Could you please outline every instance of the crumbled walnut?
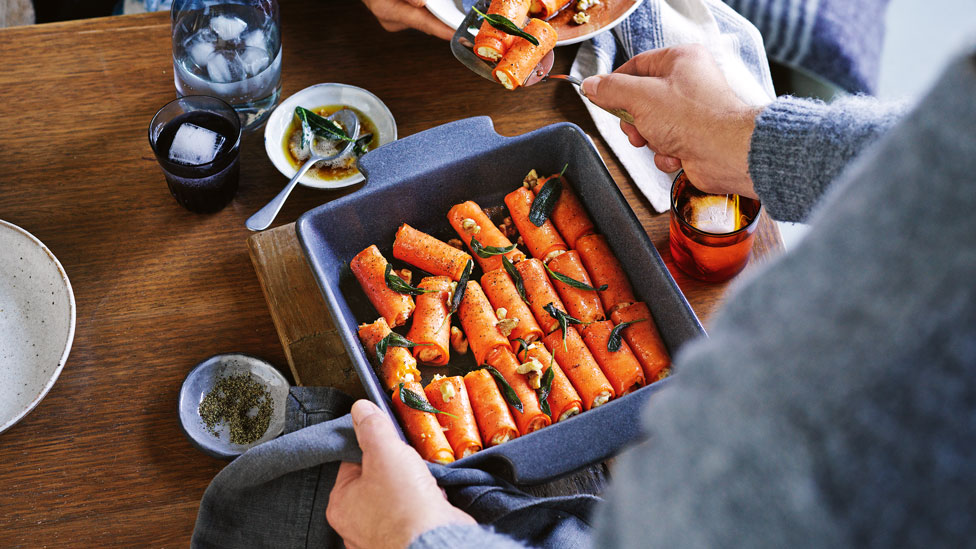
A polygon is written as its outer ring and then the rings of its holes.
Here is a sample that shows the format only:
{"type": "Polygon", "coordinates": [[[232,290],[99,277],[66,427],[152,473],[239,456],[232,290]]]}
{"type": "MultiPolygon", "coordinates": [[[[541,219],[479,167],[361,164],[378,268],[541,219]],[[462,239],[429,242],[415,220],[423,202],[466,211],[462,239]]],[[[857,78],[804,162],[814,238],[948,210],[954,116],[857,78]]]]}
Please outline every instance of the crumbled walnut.
{"type": "Polygon", "coordinates": [[[507,315],[507,309],[503,307],[499,307],[501,308],[496,309],[495,313],[497,318],[500,319],[504,319],[507,315]]]}
{"type": "Polygon", "coordinates": [[[464,230],[474,234],[480,233],[481,228],[476,221],[471,218],[466,218],[462,220],[461,225],[464,230]]]}
{"type": "Polygon", "coordinates": [[[528,189],[531,190],[537,185],[540,179],[535,169],[532,169],[525,177],[523,180],[523,186],[528,189]]]}
{"type": "Polygon", "coordinates": [[[531,388],[538,389],[541,387],[541,381],[543,366],[537,359],[531,358],[530,360],[519,365],[516,372],[527,376],[527,381],[531,388]]]}
{"type": "Polygon", "coordinates": [[[456,238],[452,238],[447,241],[447,244],[455,248],[463,251],[464,249],[464,244],[460,239],[456,238]]]}
{"type": "Polygon", "coordinates": [[[505,318],[497,321],[496,326],[500,332],[506,337],[510,336],[515,327],[518,325],[519,319],[517,318],[505,318]]]}
{"type": "Polygon", "coordinates": [[[439,388],[444,402],[450,402],[456,395],[455,389],[453,383],[440,383],[439,388]]]}
{"type": "Polygon", "coordinates": [[[579,25],[583,25],[589,22],[590,18],[589,14],[583,11],[578,11],[580,12],[575,13],[572,18],[573,22],[579,25]]]}

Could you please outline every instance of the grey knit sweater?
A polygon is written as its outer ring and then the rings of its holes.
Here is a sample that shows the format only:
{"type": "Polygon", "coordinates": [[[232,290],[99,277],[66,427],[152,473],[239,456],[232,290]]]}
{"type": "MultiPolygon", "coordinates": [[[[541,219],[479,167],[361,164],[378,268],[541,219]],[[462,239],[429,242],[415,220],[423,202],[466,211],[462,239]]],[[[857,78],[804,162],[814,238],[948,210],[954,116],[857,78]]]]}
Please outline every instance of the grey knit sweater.
{"type": "MultiPolygon", "coordinates": [[[[967,546],[976,538],[976,79],[976,55],[954,61],[932,92],[893,129],[898,113],[864,97],[828,105],[786,98],[775,101],[759,118],[751,144],[750,171],[763,202],[776,218],[808,221],[813,229],[795,249],[749,280],[739,282],[726,307],[714,319],[710,338],[686,345],[676,358],[678,373],[670,386],[653,398],[642,417],[651,439],[620,458],[593,540],[594,547],[708,547],[967,546]]],[[[518,543],[476,527],[443,527],[423,534],[411,547],[510,547],[518,543]]]]}

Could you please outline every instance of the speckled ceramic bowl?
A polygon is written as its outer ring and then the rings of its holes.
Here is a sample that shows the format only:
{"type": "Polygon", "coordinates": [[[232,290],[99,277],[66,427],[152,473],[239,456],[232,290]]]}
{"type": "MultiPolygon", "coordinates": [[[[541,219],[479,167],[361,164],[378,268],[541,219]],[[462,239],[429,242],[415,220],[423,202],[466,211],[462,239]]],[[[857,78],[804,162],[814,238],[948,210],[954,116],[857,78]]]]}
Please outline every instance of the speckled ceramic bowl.
{"type": "Polygon", "coordinates": [[[0,433],[11,427],[36,407],[55,383],[66,361],[73,341],[76,316],[75,300],[68,277],[58,260],[42,242],[20,227],[0,220],[0,433]]]}

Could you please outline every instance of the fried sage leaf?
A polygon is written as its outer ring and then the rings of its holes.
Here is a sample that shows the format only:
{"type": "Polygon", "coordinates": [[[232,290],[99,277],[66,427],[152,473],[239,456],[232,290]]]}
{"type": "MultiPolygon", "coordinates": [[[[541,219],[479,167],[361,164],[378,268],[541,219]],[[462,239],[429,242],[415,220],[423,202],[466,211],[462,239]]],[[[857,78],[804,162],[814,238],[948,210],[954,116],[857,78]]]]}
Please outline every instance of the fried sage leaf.
{"type": "Polygon", "coordinates": [[[400,347],[411,348],[417,346],[431,345],[431,343],[415,343],[395,332],[391,332],[377,343],[375,347],[376,356],[379,363],[382,364],[384,360],[386,351],[390,347],[400,347]]]}
{"type": "Polygon", "coordinates": [[[425,398],[406,388],[403,383],[399,383],[399,398],[406,406],[420,411],[438,414],[443,414],[456,419],[458,417],[453,414],[439,410],[430,404],[425,398]]]}
{"type": "Polygon", "coordinates": [[[622,342],[622,331],[627,327],[633,324],[648,320],[645,318],[630,321],[622,322],[614,327],[611,331],[608,339],[607,346],[608,351],[613,352],[617,352],[621,348],[622,342]]]}
{"type": "Polygon", "coordinates": [[[495,14],[486,14],[475,8],[471,8],[489,23],[494,28],[507,34],[520,37],[526,40],[535,46],[539,45],[538,39],[534,36],[522,30],[511,20],[501,15],[495,14]]]}
{"type": "Polygon", "coordinates": [[[471,248],[479,257],[487,259],[494,256],[507,254],[516,248],[516,243],[506,247],[488,246],[483,246],[473,235],[470,243],[471,248]]]}
{"type": "Polygon", "coordinates": [[[563,334],[563,338],[564,350],[567,350],[566,335],[567,329],[570,324],[577,324],[582,325],[581,321],[570,315],[555,307],[554,303],[552,301],[543,308],[550,316],[558,321],[563,334]]]}
{"type": "Polygon", "coordinates": [[[524,302],[528,303],[523,280],[521,275],[517,270],[511,260],[509,260],[507,256],[502,256],[502,263],[505,270],[513,280],[517,290],[521,298],[524,302]]]}
{"type": "MultiPolygon", "coordinates": [[[[523,351],[527,352],[529,348],[529,343],[523,338],[516,338],[512,341],[518,342],[518,347],[515,353],[517,358],[523,351]]],[[[520,357],[519,360],[523,360],[520,357]]]]}
{"type": "Polygon", "coordinates": [[[561,193],[562,187],[562,178],[569,164],[566,164],[558,176],[549,178],[539,191],[532,203],[529,214],[529,219],[535,226],[540,227],[544,224],[549,217],[561,193]]]}
{"type": "Polygon", "coordinates": [[[597,288],[595,288],[590,285],[572,278],[563,274],[553,271],[547,264],[545,267],[548,272],[553,278],[574,288],[592,291],[603,291],[607,289],[608,285],[604,284],[597,288]]]}
{"type": "Polygon", "coordinates": [[[336,123],[311,111],[300,106],[295,108],[295,114],[304,125],[307,124],[313,132],[322,137],[329,139],[349,142],[354,141],[346,132],[343,128],[336,123]]]}
{"type": "Polygon", "coordinates": [[[537,393],[542,411],[551,417],[552,414],[547,399],[551,391],[554,377],[554,371],[551,363],[542,378],[540,387],[537,391],[537,393]]]}
{"type": "Polygon", "coordinates": [[[393,272],[391,264],[387,263],[385,271],[385,281],[388,288],[400,294],[416,295],[420,295],[437,291],[438,290],[427,290],[412,286],[407,283],[403,279],[393,272]]]}
{"type": "Polygon", "coordinates": [[[368,148],[373,139],[373,133],[367,133],[356,140],[353,151],[357,156],[361,156],[367,152],[368,152],[368,148]]]}
{"type": "Polygon", "coordinates": [[[520,412],[523,412],[523,405],[520,399],[514,390],[497,369],[489,365],[486,364],[481,367],[489,371],[499,385],[503,396],[508,404],[520,412]]]}
{"type": "Polygon", "coordinates": [[[463,298],[469,278],[473,269],[473,260],[469,259],[458,282],[451,299],[448,315],[454,314],[457,310],[463,298]]]}

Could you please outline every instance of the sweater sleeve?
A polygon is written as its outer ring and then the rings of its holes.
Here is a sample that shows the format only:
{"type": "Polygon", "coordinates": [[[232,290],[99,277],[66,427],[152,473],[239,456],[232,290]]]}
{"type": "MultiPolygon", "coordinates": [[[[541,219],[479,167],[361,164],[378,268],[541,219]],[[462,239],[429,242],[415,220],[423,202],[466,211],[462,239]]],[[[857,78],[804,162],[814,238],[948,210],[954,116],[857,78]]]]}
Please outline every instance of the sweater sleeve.
{"type": "Polygon", "coordinates": [[[820,101],[785,96],[777,99],[763,110],[757,119],[750,146],[749,159],[749,171],[759,197],[773,218],[782,221],[803,221],[829,185],[852,159],[895,124],[903,116],[905,104],[880,102],[874,97],[854,96],[841,98],[828,105],[820,101]]]}
{"type": "Polygon", "coordinates": [[[521,549],[525,546],[508,537],[494,532],[485,527],[476,525],[449,525],[432,529],[422,534],[410,544],[409,549],[442,549],[448,547],[458,548],[469,547],[476,547],[480,549],[521,549]]]}

